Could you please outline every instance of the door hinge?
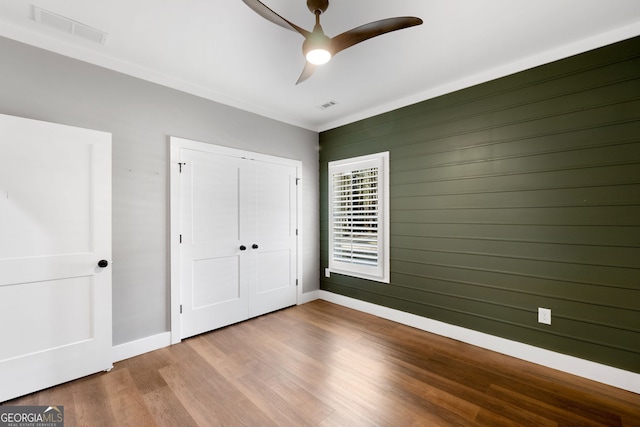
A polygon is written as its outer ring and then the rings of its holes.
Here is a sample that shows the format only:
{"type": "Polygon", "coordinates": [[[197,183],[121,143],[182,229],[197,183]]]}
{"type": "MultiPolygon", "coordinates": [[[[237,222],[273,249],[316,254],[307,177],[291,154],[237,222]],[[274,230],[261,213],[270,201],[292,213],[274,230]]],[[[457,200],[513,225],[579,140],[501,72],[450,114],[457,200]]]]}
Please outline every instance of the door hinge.
{"type": "Polygon", "coordinates": [[[181,303],[180,308],[180,313],[181,315],[183,311],[183,307],[181,303]]]}
{"type": "Polygon", "coordinates": [[[296,231],[295,235],[298,236],[298,229],[296,229],[296,231]]]}
{"type": "Polygon", "coordinates": [[[187,162],[181,162],[177,163],[179,164],[179,173],[182,173],[182,166],[187,164],[185,163],[187,162]]]}
{"type": "Polygon", "coordinates": [[[298,185],[300,180],[300,178],[296,178],[296,185],[298,185]]]}
{"type": "Polygon", "coordinates": [[[296,287],[297,287],[299,283],[298,279],[296,279],[296,287]]]}
{"type": "Polygon", "coordinates": [[[182,234],[180,234],[179,238],[179,242],[181,245],[183,241],[182,237],[182,234]]]}

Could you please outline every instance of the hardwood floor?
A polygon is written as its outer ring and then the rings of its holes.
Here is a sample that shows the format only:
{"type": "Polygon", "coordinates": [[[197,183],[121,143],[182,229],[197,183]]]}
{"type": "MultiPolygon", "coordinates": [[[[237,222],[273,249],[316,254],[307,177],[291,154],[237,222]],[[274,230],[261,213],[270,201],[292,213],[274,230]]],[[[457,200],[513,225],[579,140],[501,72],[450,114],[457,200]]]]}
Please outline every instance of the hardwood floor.
{"type": "Polygon", "coordinates": [[[111,372],[98,374],[11,401],[3,405],[64,405],[65,426],[446,426],[454,425],[469,426],[640,426],[640,395],[635,394],[464,344],[323,301],[315,302],[283,310],[186,340],[179,344],[117,363],[111,372]]]}

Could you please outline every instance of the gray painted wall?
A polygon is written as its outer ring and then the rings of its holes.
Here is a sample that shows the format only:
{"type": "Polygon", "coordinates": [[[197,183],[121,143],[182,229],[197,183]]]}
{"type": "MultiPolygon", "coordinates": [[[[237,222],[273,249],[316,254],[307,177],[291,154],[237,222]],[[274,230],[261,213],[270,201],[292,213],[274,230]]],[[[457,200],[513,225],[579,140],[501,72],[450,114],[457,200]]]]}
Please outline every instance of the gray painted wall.
{"type": "Polygon", "coordinates": [[[390,150],[391,248],[391,281],[388,285],[335,274],[320,279],[322,289],[490,334],[640,373],[640,37],[579,55],[321,133],[321,266],[328,266],[327,161],[390,150]],[[537,307],[552,308],[552,325],[537,323],[537,307]]]}
{"type": "Polygon", "coordinates": [[[113,137],[113,344],[117,345],[168,331],[170,323],[169,313],[168,194],[168,135],[299,160],[303,163],[303,270],[302,278],[305,292],[316,290],[319,284],[318,183],[318,134],[141,80],[6,39],[0,37],[0,113],[111,132],[113,137]]]}

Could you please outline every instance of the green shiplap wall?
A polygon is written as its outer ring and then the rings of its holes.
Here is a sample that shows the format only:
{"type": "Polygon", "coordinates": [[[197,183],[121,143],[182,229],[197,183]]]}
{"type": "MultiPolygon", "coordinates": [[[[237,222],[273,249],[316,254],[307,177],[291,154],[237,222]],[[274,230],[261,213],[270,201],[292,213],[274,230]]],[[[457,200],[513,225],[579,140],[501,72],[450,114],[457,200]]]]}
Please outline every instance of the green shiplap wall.
{"type": "Polygon", "coordinates": [[[532,345],[640,373],[640,38],[636,38],[443,96],[325,132],[320,134],[321,268],[327,267],[327,161],[390,150],[391,244],[391,281],[388,285],[335,274],[321,280],[321,289],[532,345]],[[537,323],[537,307],[552,309],[552,325],[537,323]]]}

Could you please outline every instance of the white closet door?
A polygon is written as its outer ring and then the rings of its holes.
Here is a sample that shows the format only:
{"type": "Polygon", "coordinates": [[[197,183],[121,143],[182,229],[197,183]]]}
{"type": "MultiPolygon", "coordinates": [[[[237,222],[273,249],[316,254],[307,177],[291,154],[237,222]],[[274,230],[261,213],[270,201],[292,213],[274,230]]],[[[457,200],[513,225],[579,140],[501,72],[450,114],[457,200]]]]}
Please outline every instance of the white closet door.
{"type": "Polygon", "coordinates": [[[184,165],[181,175],[181,213],[182,221],[181,272],[182,338],[187,337],[244,320],[248,318],[248,265],[246,257],[241,256],[248,250],[241,250],[240,228],[241,218],[241,189],[247,179],[243,160],[205,152],[182,149],[179,158],[184,165]]]}
{"type": "Polygon", "coordinates": [[[183,168],[180,177],[180,209],[182,242],[180,246],[181,322],[181,338],[188,337],[296,304],[297,296],[296,282],[297,256],[297,215],[296,166],[267,162],[182,147],[179,158],[183,168]]]}
{"type": "Polygon", "coordinates": [[[249,316],[253,317],[296,304],[296,242],[297,217],[296,194],[296,167],[268,163],[252,162],[255,170],[255,181],[252,187],[252,194],[248,194],[252,204],[250,223],[252,231],[252,273],[256,276],[250,280],[249,301],[249,316]],[[254,243],[258,248],[253,248],[254,243]]]}
{"type": "Polygon", "coordinates": [[[110,368],[112,364],[111,285],[111,266],[99,267],[99,260],[111,260],[111,134],[9,116],[0,115],[0,341],[0,402],[110,368]]]}

